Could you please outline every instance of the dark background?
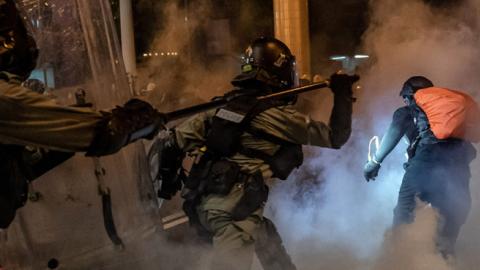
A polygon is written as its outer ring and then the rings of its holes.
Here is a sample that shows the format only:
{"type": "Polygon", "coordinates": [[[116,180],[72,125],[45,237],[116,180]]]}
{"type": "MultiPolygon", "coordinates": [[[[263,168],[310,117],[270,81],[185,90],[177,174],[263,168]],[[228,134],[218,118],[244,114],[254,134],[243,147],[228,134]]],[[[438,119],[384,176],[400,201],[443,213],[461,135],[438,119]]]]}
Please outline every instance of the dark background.
{"type": "MultiPolygon", "coordinates": [[[[345,0],[327,1],[309,0],[309,25],[311,46],[312,72],[318,70],[327,56],[339,54],[351,55],[358,52],[357,49],[361,42],[361,38],[368,25],[368,17],[369,11],[368,0],[345,0]]],[[[233,41],[233,46],[232,50],[241,52],[253,38],[264,35],[274,36],[273,23],[273,1],[257,0],[244,0],[240,1],[224,0],[202,0],[210,1],[213,11],[209,19],[228,19],[233,41]]],[[[134,0],[134,19],[136,38],[136,47],[138,59],[142,60],[142,53],[151,50],[151,44],[155,34],[163,29],[162,13],[158,12],[167,1],[149,0],[134,0]]],[[[195,6],[200,1],[190,0],[176,0],[179,6],[186,8],[188,16],[203,16],[203,14],[195,14],[195,6]]],[[[204,52],[205,34],[196,32],[195,42],[192,46],[192,50],[196,51],[196,55],[209,54],[204,52]]],[[[464,0],[423,0],[435,7],[450,7],[464,0]]],[[[118,0],[111,0],[114,13],[114,17],[118,20],[118,0]]]]}

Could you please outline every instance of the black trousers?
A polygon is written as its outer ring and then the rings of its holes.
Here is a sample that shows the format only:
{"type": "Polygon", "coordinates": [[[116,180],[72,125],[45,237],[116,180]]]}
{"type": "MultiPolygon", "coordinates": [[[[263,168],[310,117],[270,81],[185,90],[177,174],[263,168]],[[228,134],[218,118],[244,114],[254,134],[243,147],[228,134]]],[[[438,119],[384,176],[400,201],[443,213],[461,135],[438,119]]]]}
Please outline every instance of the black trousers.
{"type": "Polygon", "coordinates": [[[419,146],[414,158],[407,164],[405,173],[399,193],[398,202],[394,212],[394,226],[413,222],[414,218],[415,202],[416,197],[423,201],[432,205],[440,213],[440,219],[437,242],[438,249],[443,255],[453,254],[454,246],[462,225],[464,224],[470,211],[471,201],[469,185],[469,181],[471,176],[470,171],[469,164],[475,156],[475,150],[470,144],[460,141],[453,141],[419,146]]]}

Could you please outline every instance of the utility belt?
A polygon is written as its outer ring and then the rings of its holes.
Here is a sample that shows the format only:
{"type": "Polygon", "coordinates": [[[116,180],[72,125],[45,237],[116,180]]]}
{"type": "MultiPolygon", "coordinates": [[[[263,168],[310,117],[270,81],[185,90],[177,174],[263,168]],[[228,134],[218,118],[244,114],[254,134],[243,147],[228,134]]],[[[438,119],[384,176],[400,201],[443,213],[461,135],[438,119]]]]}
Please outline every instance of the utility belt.
{"type": "Polygon", "coordinates": [[[201,198],[206,195],[213,194],[224,196],[228,195],[236,184],[243,184],[244,191],[242,197],[234,208],[231,214],[234,220],[242,220],[261,207],[266,202],[268,195],[268,188],[265,183],[260,170],[253,174],[247,174],[241,171],[237,163],[224,159],[215,159],[209,158],[207,153],[207,156],[203,156],[198,163],[193,166],[189,176],[185,182],[182,192],[182,196],[185,200],[184,205],[184,211],[194,224],[197,219],[196,208],[200,202],[201,198]]]}

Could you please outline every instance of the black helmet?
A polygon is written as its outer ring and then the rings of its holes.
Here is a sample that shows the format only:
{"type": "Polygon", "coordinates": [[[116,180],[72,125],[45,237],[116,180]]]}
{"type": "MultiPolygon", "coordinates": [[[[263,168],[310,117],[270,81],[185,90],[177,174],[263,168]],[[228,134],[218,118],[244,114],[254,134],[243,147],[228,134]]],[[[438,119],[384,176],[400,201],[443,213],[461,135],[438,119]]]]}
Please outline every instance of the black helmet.
{"type": "Polygon", "coordinates": [[[0,2],[0,71],[4,71],[12,73],[25,78],[29,76],[30,72],[35,68],[38,55],[38,50],[35,42],[32,36],[28,32],[13,0],[4,0],[0,2]]]}
{"type": "Polygon", "coordinates": [[[400,96],[410,96],[414,95],[417,90],[434,86],[432,82],[430,80],[423,76],[413,76],[408,79],[404,84],[400,93],[400,96]]]}
{"type": "Polygon", "coordinates": [[[243,57],[242,74],[233,79],[232,84],[239,86],[243,86],[247,83],[258,82],[263,83],[275,89],[280,89],[291,88],[297,84],[297,80],[295,64],[295,58],[288,47],[282,41],[269,37],[261,37],[252,42],[245,52],[245,56],[243,57]]]}

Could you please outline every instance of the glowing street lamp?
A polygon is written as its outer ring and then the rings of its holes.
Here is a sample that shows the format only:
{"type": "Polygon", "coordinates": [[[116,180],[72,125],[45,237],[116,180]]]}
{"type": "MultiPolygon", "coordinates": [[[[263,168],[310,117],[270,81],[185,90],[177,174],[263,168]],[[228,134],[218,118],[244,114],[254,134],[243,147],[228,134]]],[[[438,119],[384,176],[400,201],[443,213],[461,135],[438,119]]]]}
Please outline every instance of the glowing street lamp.
{"type": "Polygon", "coordinates": [[[332,56],[331,55],[330,60],[337,61],[342,61],[347,59],[347,56],[332,56]]]}
{"type": "Polygon", "coordinates": [[[342,69],[348,74],[354,74],[356,69],[358,65],[364,61],[369,58],[369,56],[365,54],[356,54],[353,56],[339,55],[335,55],[328,58],[333,61],[338,61],[342,63],[342,69]]]}
{"type": "Polygon", "coordinates": [[[366,59],[370,57],[367,55],[361,54],[357,54],[353,56],[355,57],[353,58],[358,59],[366,59]]]}

